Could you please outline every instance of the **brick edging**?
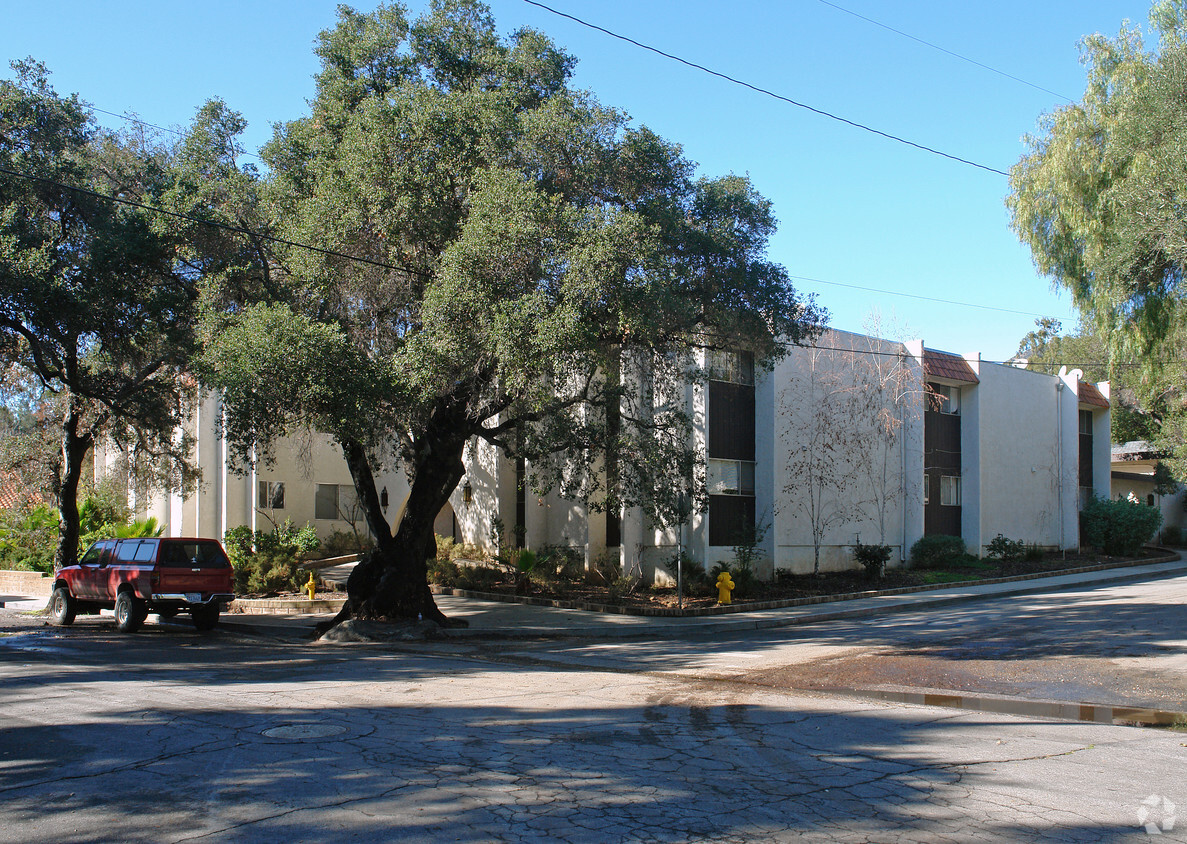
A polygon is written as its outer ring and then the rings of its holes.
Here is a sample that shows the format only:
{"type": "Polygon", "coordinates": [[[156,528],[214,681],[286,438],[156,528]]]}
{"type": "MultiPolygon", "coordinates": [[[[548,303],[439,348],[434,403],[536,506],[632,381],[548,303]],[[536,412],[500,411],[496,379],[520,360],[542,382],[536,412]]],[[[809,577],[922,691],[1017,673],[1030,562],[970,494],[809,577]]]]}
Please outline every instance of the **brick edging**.
{"type": "Polygon", "coordinates": [[[432,585],[431,590],[436,594],[492,601],[617,614],[653,617],[697,617],[723,615],[907,594],[1058,577],[1074,574],[1164,564],[1182,559],[1180,554],[1168,551],[1164,556],[1116,563],[1106,563],[1035,573],[938,584],[926,584],[887,589],[735,604],[730,605],[686,609],[625,606],[594,602],[539,598],[473,591],[432,585]]]}

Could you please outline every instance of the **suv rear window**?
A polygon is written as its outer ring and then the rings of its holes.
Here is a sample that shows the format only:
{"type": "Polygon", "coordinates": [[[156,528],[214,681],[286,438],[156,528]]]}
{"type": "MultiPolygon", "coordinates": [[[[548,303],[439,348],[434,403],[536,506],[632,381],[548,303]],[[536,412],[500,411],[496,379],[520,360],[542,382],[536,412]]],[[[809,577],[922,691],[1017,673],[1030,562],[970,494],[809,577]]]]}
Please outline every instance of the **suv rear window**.
{"type": "Polygon", "coordinates": [[[229,566],[230,563],[218,542],[192,542],[168,541],[163,543],[162,551],[158,561],[158,566],[175,567],[201,567],[212,568],[229,566]]]}

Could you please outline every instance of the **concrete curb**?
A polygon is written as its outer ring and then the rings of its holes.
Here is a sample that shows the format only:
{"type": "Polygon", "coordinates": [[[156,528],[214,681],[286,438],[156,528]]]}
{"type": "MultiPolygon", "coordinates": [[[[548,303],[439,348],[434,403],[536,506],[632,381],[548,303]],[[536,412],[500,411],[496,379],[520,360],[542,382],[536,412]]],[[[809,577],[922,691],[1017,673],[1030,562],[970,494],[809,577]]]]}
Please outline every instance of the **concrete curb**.
{"type": "MultiPolygon", "coordinates": [[[[681,618],[661,617],[641,623],[627,623],[621,614],[573,620],[571,612],[563,617],[526,617],[517,626],[454,628],[441,630],[432,640],[467,639],[562,639],[567,638],[636,639],[679,638],[752,630],[774,629],[835,620],[859,618],[943,607],[989,599],[1077,589],[1115,583],[1178,576],[1187,571],[1187,564],[1179,559],[1164,562],[1080,572],[988,584],[976,584],[905,594],[867,596],[846,601],[753,611],[722,616],[681,618]]],[[[291,639],[311,639],[314,625],[330,616],[264,616],[224,615],[219,626],[226,630],[291,639]]]]}

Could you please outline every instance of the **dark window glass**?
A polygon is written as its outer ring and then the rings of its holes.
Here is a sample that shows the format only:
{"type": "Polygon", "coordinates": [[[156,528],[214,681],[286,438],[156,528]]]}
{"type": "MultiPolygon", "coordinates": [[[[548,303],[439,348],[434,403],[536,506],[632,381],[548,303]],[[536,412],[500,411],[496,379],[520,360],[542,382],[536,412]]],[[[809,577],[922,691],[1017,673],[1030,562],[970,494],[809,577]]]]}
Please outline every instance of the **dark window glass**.
{"type": "Polygon", "coordinates": [[[211,541],[191,542],[169,541],[163,547],[160,556],[160,564],[169,567],[224,567],[230,564],[219,543],[211,541]]]}
{"type": "Polygon", "coordinates": [[[315,494],[315,518],[328,520],[340,518],[338,510],[338,484],[317,484],[315,494]]]}
{"type": "Polygon", "coordinates": [[[749,532],[753,530],[755,522],[755,498],[751,496],[729,495],[709,495],[709,545],[714,546],[732,546],[741,544],[749,532]]]}

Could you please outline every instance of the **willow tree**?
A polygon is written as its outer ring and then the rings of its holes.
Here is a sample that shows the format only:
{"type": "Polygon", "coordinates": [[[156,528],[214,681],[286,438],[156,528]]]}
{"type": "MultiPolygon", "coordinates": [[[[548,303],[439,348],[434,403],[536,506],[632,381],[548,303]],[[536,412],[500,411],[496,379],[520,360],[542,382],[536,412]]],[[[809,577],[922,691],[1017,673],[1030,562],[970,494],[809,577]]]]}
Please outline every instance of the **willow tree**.
{"type": "MultiPolygon", "coordinates": [[[[1031,249],[1036,266],[1059,287],[1068,290],[1092,331],[1104,341],[1111,362],[1142,363],[1143,372],[1125,378],[1136,391],[1137,403],[1143,411],[1180,416],[1183,408],[1184,351],[1187,347],[1187,288],[1183,287],[1187,257],[1187,73],[1187,6],[1180,0],[1155,2],[1149,18],[1159,41],[1157,50],[1147,49],[1139,32],[1127,27],[1113,40],[1096,34],[1082,41],[1082,60],[1088,71],[1088,84],[1081,101],[1059,108],[1043,118],[1041,135],[1028,138],[1030,150],[1011,171],[1011,194],[1007,201],[1016,233],[1031,249]]],[[[1184,428],[1177,422],[1165,430],[1184,428]]],[[[1180,451],[1187,441],[1179,436],[1180,451]]]]}
{"type": "Polygon", "coordinates": [[[568,84],[574,60],[531,29],[500,38],[487,8],[477,2],[442,2],[414,22],[396,5],[363,15],[342,6],[336,27],[321,33],[316,51],[322,62],[309,115],[280,126],[262,154],[269,167],[265,195],[282,239],[318,248],[280,247],[270,263],[284,295],[259,297],[245,307],[211,298],[204,378],[224,393],[227,435],[245,462],[299,425],[327,432],[340,444],[376,547],[348,581],[345,617],[444,619],[427,588],[424,552],[437,514],[463,476],[466,444],[480,439],[531,463],[535,484],[604,507],[637,505],[658,518],[675,508],[675,491],[694,475],[689,420],[669,385],[696,374],[692,350],[701,345],[745,346],[767,363],[781,353],[780,340],[799,341],[822,319],[812,303],[797,297],[784,270],[765,259],[764,248],[775,223],[770,206],[741,176],[699,180],[680,149],[568,84]],[[397,461],[410,479],[410,494],[394,525],[386,521],[374,478],[389,461],[397,461]],[[610,485],[596,468],[608,452],[616,457],[610,485]]]}
{"type": "Polygon", "coordinates": [[[196,286],[176,267],[176,242],[168,225],[139,206],[153,203],[168,184],[165,152],[142,138],[116,135],[99,129],[76,97],[57,97],[43,65],[31,61],[15,62],[16,79],[0,82],[0,362],[33,378],[56,425],[60,452],[49,468],[61,518],[55,564],[71,564],[78,554],[79,522],[77,495],[87,458],[99,439],[117,444],[161,483],[182,488],[191,478],[184,460],[184,444],[173,435],[182,420],[182,368],[193,346],[196,286]]]}

